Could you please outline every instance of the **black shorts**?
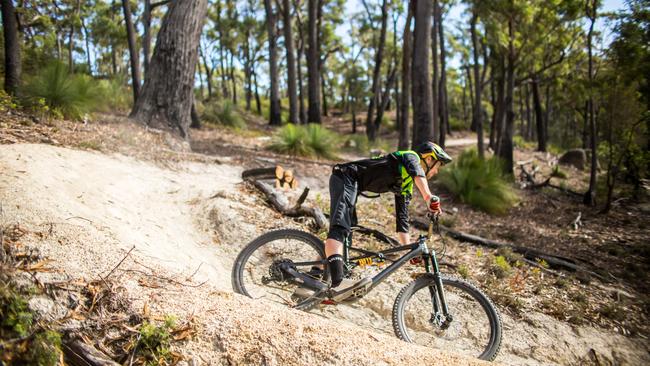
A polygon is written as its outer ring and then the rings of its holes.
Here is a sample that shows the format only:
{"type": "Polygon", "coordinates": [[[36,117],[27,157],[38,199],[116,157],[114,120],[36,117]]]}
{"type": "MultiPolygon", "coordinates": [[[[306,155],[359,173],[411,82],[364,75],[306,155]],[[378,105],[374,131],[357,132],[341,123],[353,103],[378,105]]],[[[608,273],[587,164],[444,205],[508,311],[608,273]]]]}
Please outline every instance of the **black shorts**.
{"type": "Polygon", "coordinates": [[[330,199],[330,226],[327,238],[336,240],[340,242],[344,242],[344,240],[349,234],[352,226],[357,224],[355,205],[356,205],[358,190],[358,183],[355,174],[355,168],[350,166],[342,167],[338,165],[334,167],[329,183],[330,199]]]}

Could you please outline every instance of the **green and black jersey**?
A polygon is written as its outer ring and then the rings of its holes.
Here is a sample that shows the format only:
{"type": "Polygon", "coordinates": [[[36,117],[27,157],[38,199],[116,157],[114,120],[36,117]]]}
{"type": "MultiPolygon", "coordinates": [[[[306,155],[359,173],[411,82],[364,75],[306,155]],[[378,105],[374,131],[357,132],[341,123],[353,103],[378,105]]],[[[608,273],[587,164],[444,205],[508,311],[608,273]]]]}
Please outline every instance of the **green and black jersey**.
{"type": "Polygon", "coordinates": [[[395,194],[396,232],[408,232],[408,205],[413,193],[413,178],[417,176],[425,177],[425,173],[420,164],[419,155],[413,151],[406,151],[400,151],[374,158],[355,161],[339,165],[342,170],[356,180],[358,185],[358,191],[378,193],[392,192],[395,194]]]}

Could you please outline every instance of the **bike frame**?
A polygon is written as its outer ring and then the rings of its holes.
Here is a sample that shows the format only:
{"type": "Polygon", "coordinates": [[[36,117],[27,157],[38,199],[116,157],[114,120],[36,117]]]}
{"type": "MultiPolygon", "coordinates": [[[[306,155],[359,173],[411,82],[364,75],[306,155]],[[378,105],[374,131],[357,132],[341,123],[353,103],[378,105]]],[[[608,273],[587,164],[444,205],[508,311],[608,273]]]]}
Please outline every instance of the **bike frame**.
{"type": "Polygon", "coordinates": [[[351,241],[352,234],[351,232],[344,244],[344,261],[349,269],[354,268],[353,262],[359,263],[365,259],[372,259],[377,258],[386,260],[385,255],[399,252],[408,251],[407,253],[395,261],[372,278],[372,283],[368,289],[369,292],[394,272],[403,266],[408,261],[419,256],[423,258],[424,266],[427,273],[432,275],[436,284],[436,289],[429,287],[433,307],[432,320],[434,316],[439,316],[441,309],[446,321],[452,320],[448,310],[438,263],[435,250],[429,250],[427,244],[428,236],[420,235],[417,241],[413,243],[384,250],[375,252],[353,247],[351,241]],[[350,258],[350,251],[354,251],[362,253],[364,255],[350,258]]]}

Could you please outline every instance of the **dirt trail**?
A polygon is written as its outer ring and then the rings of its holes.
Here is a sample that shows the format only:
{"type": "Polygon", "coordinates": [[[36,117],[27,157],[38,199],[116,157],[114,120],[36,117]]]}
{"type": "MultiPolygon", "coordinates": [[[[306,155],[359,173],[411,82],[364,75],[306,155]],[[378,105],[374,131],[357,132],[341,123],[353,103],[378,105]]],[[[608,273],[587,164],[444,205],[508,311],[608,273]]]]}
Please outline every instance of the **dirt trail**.
{"type": "MultiPolygon", "coordinates": [[[[240,215],[254,204],[255,197],[241,194],[237,186],[241,170],[234,166],[181,163],[166,170],[128,157],[73,150],[43,145],[15,144],[0,146],[0,196],[3,223],[16,222],[28,231],[42,233],[24,238],[27,244],[37,245],[61,273],[40,275],[40,280],[80,278],[95,279],[109,271],[131,247],[135,246],[134,252],[115,275],[127,292],[134,311],[140,311],[146,302],[153,312],[197,318],[201,332],[183,349],[196,360],[208,364],[379,364],[402,364],[422,361],[438,365],[470,365],[483,363],[468,358],[407,344],[389,335],[374,335],[350,324],[251,300],[231,293],[230,272],[234,256],[251,237],[257,235],[255,227],[240,215]],[[142,265],[153,268],[162,276],[177,278],[178,282],[207,283],[195,288],[171,284],[155,289],[143,285],[146,279],[128,270],[142,265]],[[231,232],[244,232],[235,236],[231,232]]],[[[269,212],[262,212],[255,220],[269,219],[269,212]]],[[[259,209],[248,212],[253,217],[259,209]]]]}
{"type": "MultiPolygon", "coordinates": [[[[195,288],[171,285],[156,289],[144,286],[136,274],[119,271],[115,274],[127,290],[136,312],[148,302],[153,311],[196,317],[201,325],[201,333],[183,349],[207,364],[403,364],[419,362],[442,365],[471,364],[475,361],[439,351],[406,344],[392,336],[389,312],[397,292],[408,280],[408,271],[395,276],[353,306],[324,307],[309,314],[270,304],[261,304],[231,293],[230,272],[234,257],[249,240],[273,225],[297,225],[280,217],[240,185],[241,167],[228,165],[181,162],[164,169],[129,157],[30,144],[0,145],[0,199],[4,221],[16,222],[33,232],[44,232],[45,236],[28,238],[52,259],[62,278],[94,278],[106,273],[135,245],[133,255],[122,268],[129,269],[145,264],[170,277],[198,284],[208,281],[205,285],[195,288]],[[325,344],[335,346],[337,351],[329,351],[325,344]],[[341,329],[338,335],[331,333],[336,328],[341,329]]],[[[618,364],[649,364],[647,342],[588,327],[574,327],[540,314],[532,314],[524,321],[504,316],[504,341],[498,361],[509,364],[594,364],[599,362],[618,364]]]]}

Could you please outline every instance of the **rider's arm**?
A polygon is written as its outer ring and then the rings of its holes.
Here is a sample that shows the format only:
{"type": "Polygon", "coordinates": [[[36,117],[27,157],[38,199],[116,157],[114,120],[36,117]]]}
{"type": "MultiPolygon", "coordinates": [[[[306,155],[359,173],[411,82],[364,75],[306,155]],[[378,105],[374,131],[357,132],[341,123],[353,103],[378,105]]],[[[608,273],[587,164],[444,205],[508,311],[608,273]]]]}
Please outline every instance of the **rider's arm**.
{"type": "Polygon", "coordinates": [[[432,195],[429,188],[428,183],[425,177],[419,176],[415,176],[417,177],[413,177],[415,184],[419,191],[427,206],[428,206],[432,195]]]}

